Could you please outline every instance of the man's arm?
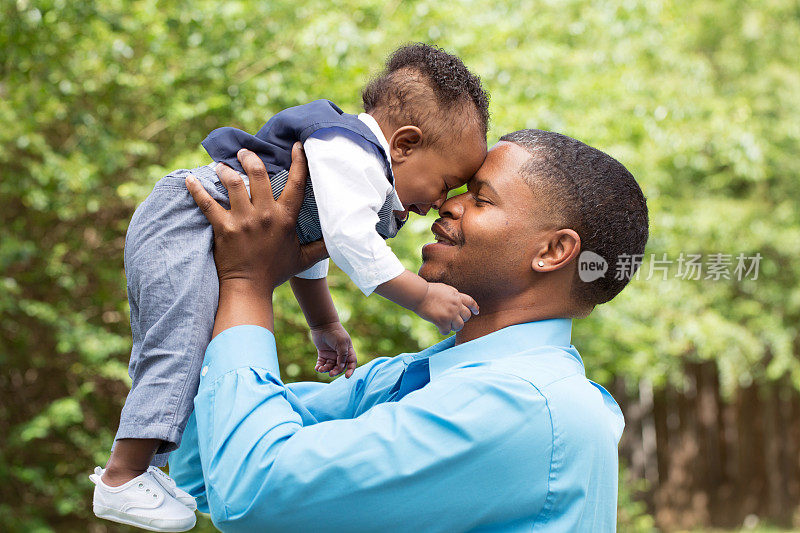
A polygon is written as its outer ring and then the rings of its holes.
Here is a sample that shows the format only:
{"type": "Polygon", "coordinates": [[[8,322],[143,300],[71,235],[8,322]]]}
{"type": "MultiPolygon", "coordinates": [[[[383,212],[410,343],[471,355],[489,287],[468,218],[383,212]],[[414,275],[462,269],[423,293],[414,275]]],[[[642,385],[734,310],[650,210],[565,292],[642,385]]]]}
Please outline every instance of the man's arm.
{"type": "Polygon", "coordinates": [[[318,241],[301,246],[294,229],[300,209],[308,171],[307,162],[300,143],[295,143],[292,152],[292,163],[283,192],[277,201],[273,198],[268,174],[262,161],[251,151],[242,148],[237,155],[250,180],[250,195],[243,181],[229,166],[218,164],[215,170],[228,191],[231,209],[227,210],[213,199],[193,175],[187,176],[186,186],[200,209],[212,225],[214,232],[214,255],[219,281],[220,296],[212,337],[235,325],[251,324],[274,329],[272,298],[275,288],[305,269],[327,257],[324,242],[318,241]]]}
{"type": "Polygon", "coordinates": [[[311,531],[324,526],[325,531],[360,531],[407,530],[440,531],[466,530],[479,523],[502,522],[504,516],[536,515],[546,501],[553,431],[546,403],[533,386],[517,377],[466,369],[442,375],[422,389],[405,396],[401,401],[376,405],[358,417],[304,425],[301,406],[293,404],[279,376],[274,339],[268,329],[244,325],[223,331],[209,346],[195,406],[201,459],[213,522],[223,531],[311,531]]]}
{"type": "MultiPolygon", "coordinates": [[[[385,395],[402,370],[402,363],[399,368],[387,369],[387,364],[395,365],[401,361],[380,356],[357,368],[350,379],[337,379],[329,383],[305,381],[285,384],[285,392],[286,398],[300,418],[304,427],[328,420],[353,418],[358,410],[363,410],[362,402],[372,402],[385,395]],[[379,373],[383,374],[377,385],[372,381],[379,373]],[[364,395],[367,388],[372,389],[368,397],[364,395]],[[388,375],[390,382],[386,381],[388,375]]],[[[193,412],[184,431],[180,447],[169,455],[169,473],[182,489],[187,491],[196,498],[198,507],[201,512],[210,513],[207,497],[206,488],[199,452],[199,438],[197,430],[196,414],[193,412]]]]}

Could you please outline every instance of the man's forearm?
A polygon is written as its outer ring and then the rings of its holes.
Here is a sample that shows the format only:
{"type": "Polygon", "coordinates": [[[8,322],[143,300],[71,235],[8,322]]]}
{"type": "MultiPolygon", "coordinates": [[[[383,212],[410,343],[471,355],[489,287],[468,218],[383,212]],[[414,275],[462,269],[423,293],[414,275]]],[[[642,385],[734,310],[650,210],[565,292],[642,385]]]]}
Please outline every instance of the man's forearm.
{"type": "Polygon", "coordinates": [[[272,291],[257,287],[251,281],[243,279],[220,280],[219,302],[212,334],[212,338],[228,328],[240,325],[250,325],[261,326],[274,333],[274,324],[272,300],[272,291]]]}

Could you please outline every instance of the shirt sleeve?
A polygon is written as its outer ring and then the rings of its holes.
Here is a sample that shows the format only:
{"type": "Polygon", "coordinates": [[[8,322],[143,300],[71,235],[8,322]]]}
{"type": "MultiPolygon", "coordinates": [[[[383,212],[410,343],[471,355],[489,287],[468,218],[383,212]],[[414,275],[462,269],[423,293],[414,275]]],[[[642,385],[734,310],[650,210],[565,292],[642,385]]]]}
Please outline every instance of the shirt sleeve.
{"type": "Polygon", "coordinates": [[[468,530],[482,523],[502,522],[504,517],[539,516],[546,504],[554,434],[546,402],[534,387],[513,375],[495,375],[488,384],[486,372],[470,368],[443,374],[423,388],[406,395],[400,402],[379,403],[356,417],[304,424],[304,406],[280,380],[274,338],[268,330],[254,326],[238,326],[220,333],[208,347],[195,407],[199,452],[213,523],[222,531],[314,531],[324,525],[325,531],[372,531],[397,530],[443,531],[468,530]]]}
{"type": "Polygon", "coordinates": [[[296,275],[296,277],[304,279],[319,279],[327,277],[329,265],[328,259],[324,259],[306,270],[296,275]]]}
{"type": "MultiPolygon", "coordinates": [[[[358,407],[363,398],[365,386],[383,367],[391,358],[385,357],[378,357],[358,367],[349,379],[342,377],[329,383],[314,381],[302,381],[285,384],[286,400],[291,404],[305,426],[332,419],[353,418],[358,407]]],[[[195,497],[198,508],[201,512],[210,513],[204,477],[199,452],[199,443],[196,412],[192,411],[184,430],[179,448],[169,455],[169,474],[181,488],[195,497]]],[[[235,342],[240,342],[249,346],[251,355],[253,349],[264,351],[268,354],[274,354],[274,345],[260,328],[243,327],[236,331],[237,338],[235,342]]],[[[232,339],[223,339],[229,343],[232,339]]]]}
{"type": "Polygon", "coordinates": [[[401,263],[375,228],[379,220],[378,214],[392,188],[385,176],[381,155],[373,147],[365,146],[364,140],[344,128],[326,128],[316,132],[304,142],[307,158],[323,235],[330,258],[346,273],[365,295],[371,294],[377,286],[398,276],[405,270],[401,263]]]}

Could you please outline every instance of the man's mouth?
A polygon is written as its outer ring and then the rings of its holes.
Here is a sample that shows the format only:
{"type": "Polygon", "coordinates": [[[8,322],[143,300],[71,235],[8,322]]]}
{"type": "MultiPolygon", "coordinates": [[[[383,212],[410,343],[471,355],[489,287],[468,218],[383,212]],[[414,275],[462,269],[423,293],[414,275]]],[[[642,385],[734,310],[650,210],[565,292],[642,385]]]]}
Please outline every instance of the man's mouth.
{"type": "Polygon", "coordinates": [[[455,236],[454,232],[448,230],[442,223],[440,220],[435,221],[431,228],[437,243],[444,244],[450,246],[455,246],[459,244],[460,240],[455,236]]]}

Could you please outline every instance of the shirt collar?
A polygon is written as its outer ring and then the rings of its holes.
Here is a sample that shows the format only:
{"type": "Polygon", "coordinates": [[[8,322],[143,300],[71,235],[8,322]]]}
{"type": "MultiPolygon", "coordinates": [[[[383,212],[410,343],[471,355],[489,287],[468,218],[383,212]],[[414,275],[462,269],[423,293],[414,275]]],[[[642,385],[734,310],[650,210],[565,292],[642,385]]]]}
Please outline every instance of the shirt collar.
{"type": "Polygon", "coordinates": [[[413,360],[429,357],[430,379],[435,379],[439,374],[456,365],[465,362],[490,360],[514,355],[524,351],[547,346],[562,347],[573,353],[581,364],[580,356],[571,347],[571,336],[572,320],[563,318],[537,321],[509,326],[474,340],[456,346],[454,335],[414,355],[413,360]]]}
{"type": "MultiPolygon", "coordinates": [[[[391,163],[390,151],[388,141],[385,137],[379,125],[373,116],[367,113],[360,113],[358,117],[371,131],[376,136],[386,155],[387,160],[391,169],[392,161],[391,163]]],[[[404,211],[405,209],[396,192],[396,188],[394,186],[391,195],[394,203],[392,209],[396,211],[404,211]]]]}
{"type": "Polygon", "coordinates": [[[385,137],[379,125],[373,116],[367,113],[359,113],[358,118],[368,127],[378,140],[383,149],[390,164],[391,164],[391,159],[389,155],[389,146],[388,141],[385,137]]]}

